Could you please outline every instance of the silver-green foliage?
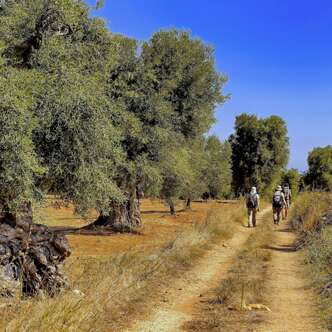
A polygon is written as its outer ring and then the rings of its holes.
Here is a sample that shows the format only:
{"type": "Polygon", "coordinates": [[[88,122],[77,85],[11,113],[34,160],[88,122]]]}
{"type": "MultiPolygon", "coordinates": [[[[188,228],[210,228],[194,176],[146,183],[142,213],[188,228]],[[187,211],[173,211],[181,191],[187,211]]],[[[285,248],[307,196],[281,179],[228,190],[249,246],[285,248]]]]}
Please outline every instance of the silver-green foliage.
{"type": "MultiPolygon", "coordinates": [[[[66,0],[54,1],[39,0],[35,1],[12,1],[0,11],[0,39],[3,45],[2,49],[4,66],[8,69],[17,68],[21,76],[16,76],[20,85],[29,87],[25,95],[21,97],[22,105],[16,106],[20,116],[24,105],[26,120],[19,123],[20,117],[13,114],[12,125],[16,120],[15,135],[20,144],[27,142],[21,133],[28,135],[30,155],[35,157],[47,172],[37,178],[34,171],[27,174],[27,180],[31,185],[36,185],[45,192],[52,192],[75,203],[80,212],[93,207],[103,211],[108,208],[110,198],[120,201],[124,199],[114,180],[117,168],[123,157],[121,146],[121,128],[115,128],[114,119],[119,112],[119,107],[111,103],[105,92],[107,76],[105,71],[117,61],[116,46],[102,21],[88,18],[88,10],[83,2],[66,0]],[[32,74],[34,79],[27,80],[32,74]]],[[[18,85],[11,88],[12,100],[18,94],[22,95],[24,90],[18,85]]],[[[8,155],[14,153],[7,148],[8,155]]]]}
{"type": "Polygon", "coordinates": [[[45,171],[39,162],[38,157],[35,152],[32,140],[32,131],[36,128],[37,122],[30,110],[33,105],[32,92],[32,88],[34,77],[34,73],[30,73],[14,69],[9,69],[2,66],[0,68],[0,176],[0,203],[2,208],[6,210],[15,210],[26,202],[31,200],[38,196],[38,188],[35,186],[34,177],[42,175],[45,171]]]}
{"type": "Polygon", "coordinates": [[[222,198],[229,197],[231,193],[232,172],[231,167],[231,158],[232,154],[231,147],[228,141],[222,142],[215,136],[209,136],[206,142],[205,153],[207,162],[206,164],[206,168],[204,171],[205,182],[207,185],[208,192],[210,197],[215,198],[222,198]]]}
{"type": "Polygon", "coordinates": [[[136,41],[120,35],[113,35],[102,20],[90,17],[88,7],[83,1],[65,0],[7,0],[0,7],[1,91],[5,97],[1,99],[2,141],[2,160],[0,194],[7,205],[17,206],[32,199],[35,192],[51,192],[75,204],[78,211],[82,213],[91,208],[96,208],[103,214],[107,214],[112,206],[132,201],[129,197],[139,188],[157,195],[175,196],[184,195],[191,197],[196,196],[198,183],[203,179],[201,171],[204,161],[202,145],[203,137],[213,123],[215,106],[225,101],[220,91],[226,79],[216,72],[212,48],[185,32],[174,30],[157,32],[139,48],[136,41]],[[9,188],[16,188],[13,194],[9,188]]]}

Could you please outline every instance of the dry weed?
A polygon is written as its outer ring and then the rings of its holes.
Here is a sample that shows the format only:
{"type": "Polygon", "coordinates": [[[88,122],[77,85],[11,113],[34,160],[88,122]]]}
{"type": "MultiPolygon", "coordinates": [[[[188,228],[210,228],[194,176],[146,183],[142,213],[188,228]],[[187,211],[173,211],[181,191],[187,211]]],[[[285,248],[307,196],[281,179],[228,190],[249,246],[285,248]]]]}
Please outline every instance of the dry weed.
{"type": "Polygon", "coordinates": [[[202,306],[200,312],[195,319],[184,326],[187,331],[250,331],[250,327],[262,320],[264,314],[250,311],[241,311],[241,306],[252,303],[260,303],[263,299],[266,293],[265,285],[264,281],[266,276],[267,268],[267,263],[271,258],[271,252],[265,249],[271,241],[272,231],[269,215],[254,234],[250,236],[245,245],[245,249],[240,252],[233,267],[228,273],[228,277],[221,281],[219,287],[207,293],[208,299],[202,306]]]}
{"type": "Polygon", "coordinates": [[[71,283],[71,287],[56,298],[50,298],[20,301],[20,300],[13,301],[10,306],[1,309],[2,317],[0,329],[10,331],[121,331],[131,319],[144,313],[147,307],[147,303],[180,274],[191,266],[208,248],[210,243],[221,238],[229,238],[233,235],[234,220],[239,220],[244,217],[243,209],[235,205],[230,208],[226,207],[215,207],[203,222],[194,223],[190,229],[176,235],[172,240],[155,250],[152,254],[138,251],[128,252],[111,256],[91,257],[71,257],[65,267],[71,283]]]}
{"type": "Polygon", "coordinates": [[[307,232],[318,230],[321,228],[321,216],[325,213],[332,210],[332,194],[323,192],[307,192],[301,194],[297,199],[292,209],[291,219],[293,228],[298,231],[306,233],[307,232]]]}
{"type": "Polygon", "coordinates": [[[331,266],[332,254],[332,231],[331,227],[332,217],[332,194],[315,192],[316,193],[305,193],[300,195],[294,206],[292,216],[292,221],[293,225],[299,232],[299,236],[302,246],[305,248],[307,269],[312,281],[312,286],[320,295],[320,311],[322,318],[327,324],[330,330],[332,330],[332,314],[331,310],[332,306],[332,270],[331,266]]]}

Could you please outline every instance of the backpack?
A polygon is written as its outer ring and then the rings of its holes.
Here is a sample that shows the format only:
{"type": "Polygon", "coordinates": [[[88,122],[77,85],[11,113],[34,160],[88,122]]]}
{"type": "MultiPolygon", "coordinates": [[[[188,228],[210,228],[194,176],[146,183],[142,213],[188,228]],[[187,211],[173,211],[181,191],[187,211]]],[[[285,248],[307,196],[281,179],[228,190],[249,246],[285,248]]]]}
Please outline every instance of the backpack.
{"type": "Polygon", "coordinates": [[[284,193],[286,201],[287,200],[289,200],[290,196],[290,189],[288,188],[284,188],[284,193]]]}
{"type": "Polygon", "coordinates": [[[276,208],[282,208],[283,206],[283,202],[282,195],[281,191],[277,191],[277,193],[276,191],[273,197],[273,207],[276,208]]]}
{"type": "Polygon", "coordinates": [[[258,203],[257,201],[257,197],[258,199],[257,193],[253,194],[249,194],[247,198],[247,208],[257,208],[258,203]]]}

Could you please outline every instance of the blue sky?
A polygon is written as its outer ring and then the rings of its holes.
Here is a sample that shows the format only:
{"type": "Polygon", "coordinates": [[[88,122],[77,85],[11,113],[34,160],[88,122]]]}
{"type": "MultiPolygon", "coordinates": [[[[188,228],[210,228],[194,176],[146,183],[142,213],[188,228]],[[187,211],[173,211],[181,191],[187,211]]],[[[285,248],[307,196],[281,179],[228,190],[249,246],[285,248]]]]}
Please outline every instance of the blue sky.
{"type": "MultiPolygon", "coordinates": [[[[232,94],[231,100],[217,110],[217,122],[211,131],[224,140],[233,130],[235,115],[245,112],[257,114],[258,116],[279,115],[287,121],[291,146],[291,156],[289,166],[305,170],[308,151],[317,146],[332,144],[332,1],[328,0],[307,1],[303,0],[213,0],[206,1],[187,0],[105,0],[105,5],[96,14],[105,18],[111,31],[124,34],[140,40],[146,40],[156,31],[162,28],[181,28],[191,30],[193,35],[201,38],[206,42],[214,46],[218,70],[228,75],[229,79],[224,91],[232,94]]],[[[96,0],[86,0],[90,5],[94,4],[96,0]]]]}

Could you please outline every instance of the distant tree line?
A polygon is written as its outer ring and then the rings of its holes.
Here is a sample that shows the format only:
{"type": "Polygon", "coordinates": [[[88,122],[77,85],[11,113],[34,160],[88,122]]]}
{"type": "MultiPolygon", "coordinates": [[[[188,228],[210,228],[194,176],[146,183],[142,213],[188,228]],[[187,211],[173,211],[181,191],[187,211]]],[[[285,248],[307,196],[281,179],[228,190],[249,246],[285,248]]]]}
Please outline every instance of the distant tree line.
{"type": "Polygon", "coordinates": [[[275,188],[277,184],[283,185],[287,184],[291,187],[294,197],[301,190],[332,191],[332,146],[314,148],[309,154],[308,159],[308,171],[302,174],[296,169],[287,169],[289,154],[289,142],[286,124],[280,117],[274,116],[266,118],[259,118],[255,115],[243,114],[236,118],[235,127],[235,133],[231,135],[229,141],[231,145],[232,155],[232,192],[237,197],[244,194],[249,191],[251,186],[256,186],[263,195],[269,197],[275,188]]]}
{"type": "Polygon", "coordinates": [[[279,116],[273,116],[266,118],[259,118],[255,115],[243,114],[236,118],[235,127],[235,132],[229,139],[232,150],[233,191],[236,196],[243,195],[249,191],[252,186],[256,186],[260,193],[269,196],[276,186],[281,183],[283,174],[288,163],[289,153],[289,143],[287,127],[284,121],[279,116]]]}

